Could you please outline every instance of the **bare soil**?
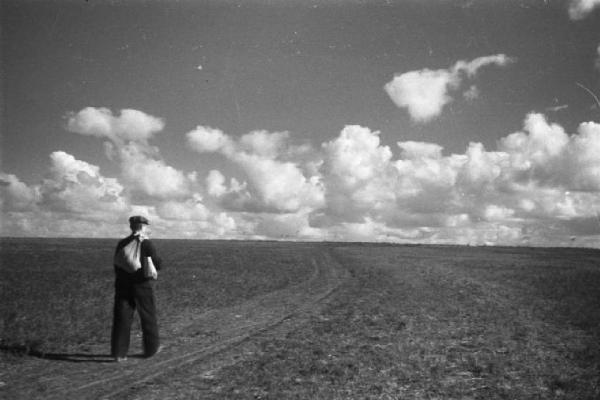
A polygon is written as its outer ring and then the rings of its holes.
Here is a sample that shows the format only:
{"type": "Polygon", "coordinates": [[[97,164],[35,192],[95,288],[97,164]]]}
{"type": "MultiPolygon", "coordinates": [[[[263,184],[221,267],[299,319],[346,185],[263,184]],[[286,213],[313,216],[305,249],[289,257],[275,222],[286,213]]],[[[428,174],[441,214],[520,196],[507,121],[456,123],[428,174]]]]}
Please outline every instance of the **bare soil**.
{"type": "MultiPolygon", "coordinates": [[[[0,374],[0,397],[11,399],[49,398],[118,399],[550,399],[596,400],[600,395],[600,252],[588,249],[474,248],[446,246],[401,246],[370,244],[287,244],[280,248],[297,252],[296,269],[306,272],[303,278],[233,303],[208,308],[188,306],[165,322],[164,351],[149,360],[134,356],[120,365],[104,356],[106,344],[93,345],[80,354],[21,357],[2,365],[10,367],[0,374]]],[[[261,252],[274,247],[267,244],[254,255],[259,261],[261,252]]]]}
{"type": "MultiPolygon", "coordinates": [[[[4,384],[0,391],[5,398],[18,399],[52,398],[61,399],[67,398],[90,399],[122,397],[132,393],[146,382],[161,376],[172,374],[174,370],[191,364],[207,372],[235,362],[235,357],[240,345],[254,337],[275,330],[285,322],[286,329],[291,329],[302,320],[307,313],[316,313],[326,302],[328,297],[346,278],[347,272],[323,251],[316,251],[312,257],[305,260],[310,266],[311,274],[299,283],[258,296],[239,304],[197,313],[192,308],[172,319],[162,340],[164,348],[160,353],[149,359],[136,355],[130,356],[126,362],[116,363],[106,355],[106,344],[90,345],[84,354],[39,354],[35,357],[27,357],[12,365],[10,369],[0,376],[4,384]]],[[[132,348],[139,347],[140,338],[138,334],[132,344],[132,348]]]]}

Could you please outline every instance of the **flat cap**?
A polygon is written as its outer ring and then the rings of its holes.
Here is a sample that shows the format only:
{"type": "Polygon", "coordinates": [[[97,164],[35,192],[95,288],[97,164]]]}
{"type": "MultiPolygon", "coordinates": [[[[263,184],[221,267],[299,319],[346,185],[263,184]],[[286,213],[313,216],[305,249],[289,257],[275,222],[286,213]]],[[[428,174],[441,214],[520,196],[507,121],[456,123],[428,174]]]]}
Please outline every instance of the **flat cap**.
{"type": "Polygon", "coordinates": [[[142,216],[131,216],[129,219],[130,226],[132,224],[144,224],[149,225],[149,223],[148,219],[142,216]]]}

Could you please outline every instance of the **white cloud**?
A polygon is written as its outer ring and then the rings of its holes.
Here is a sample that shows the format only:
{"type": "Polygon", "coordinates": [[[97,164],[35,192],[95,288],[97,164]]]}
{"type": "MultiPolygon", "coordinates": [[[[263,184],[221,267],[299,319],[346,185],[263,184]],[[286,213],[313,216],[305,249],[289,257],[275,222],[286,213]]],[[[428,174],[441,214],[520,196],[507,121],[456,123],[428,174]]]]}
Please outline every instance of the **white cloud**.
{"type": "Polygon", "coordinates": [[[173,201],[168,201],[161,204],[156,209],[158,216],[166,220],[187,221],[205,221],[210,217],[210,213],[206,206],[201,201],[201,199],[197,198],[195,199],[190,199],[186,201],[179,202],[173,201]]]}
{"type": "Polygon", "coordinates": [[[569,15],[572,20],[580,20],[584,18],[589,14],[596,8],[600,6],[600,0],[571,0],[569,6],[569,15]]]}
{"type": "Polygon", "coordinates": [[[68,182],[78,182],[80,178],[87,177],[95,177],[99,175],[99,167],[77,159],[73,156],[63,151],[52,152],[50,156],[51,161],[51,165],[50,169],[52,178],[59,180],[64,180],[68,182]]]}
{"type": "MultiPolygon", "coordinates": [[[[320,148],[291,144],[293,137],[287,132],[254,131],[235,139],[217,129],[199,127],[186,136],[189,146],[200,153],[212,152],[222,155],[226,164],[212,170],[199,183],[195,173],[186,174],[168,165],[146,140],[114,140],[108,134],[110,153],[122,168],[118,178],[105,177],[98,167],[64,152],[52,152],[47,176],[40,184],[29,185],[12,174],[0,173],[0,192],[3,210],[3,233],[51,236],[113,236],[127,233],[126,219],[135,212],[151,218],[153,233],[159,237],[214,238],[266,238],[312,240],[352,240],[441,243],[563,244],[575,236],[578,244],[590,244],[600,236],[596,215],[600,208],[600,123],[584,122],[572,134],[540,113],[526,115],[522,129],[499,140],[497,149],[489,150],[476,141],[457,154],[445,154],[440,144],[402,140],[392,148],[382,143],[381,134],[366,127],[352,125],[344,127],[338,136],[323,143],[320,148]]],[[[457,66],[466,75],[497,59],[483,59],[457,66]]],[[[85,132],[107,132],[92,127],[85,132]]]]}
{"type": "Polygon", "coordinates": [[[323,145],[324,157],[322,168],[326,202],[326,214],[331,217],[351,222],[362,222],[371,210],[381,209],[385,203],[393,201],[394,196],[389,185],[390,174],[394,174],[393,168],[390,162],[392,153],[388,146],[380,146],[379,132],[372,132],[367,128],[359,126],[346,126],[337,138],[323,145]]]}
{"type": "Polygon", "coordinates": [[[236,154],[235,161],[245,169],[251,189],[266,208],[265,210],[274,210],[284,212],[295,212],[304,207],[316,207],[323,201],[322,189],[318,177],[306,178],[296,164],[289,162],[283,162],[255,155],[242,154],[236,154]]]}
{"type": "Polygon", "coordinates": [[[82,216],[76,218],[73,214],[52,212],[37,211],[33,212],[4,213],[2,223],[2,235],[33,237],[51,237],[100,238],[124,236],[127,232],[126,218],[122,218],[126,223],[116,224],[115,219],[89,218],[82,216]]]}
{"type": "Polygon", "coordinates": [[[161,131],[164,127],[164,122],[160,119],[147,114],[141,111],[130,109],[122,109],[119,116],[114,116],[108,108],[100,108],[88,107],[76,113],[72,112],[67,115],[67,129],[72,132],[81,134],[107,138],[116,141],[146,141],[155,133],[161,131]]]}
{"type": "Polygon", "coordinates": [[[504,171],[510,181],[517,183],[529,182],[534,181],[542,185],[563,187],[569,190],[594,191],[600,190],[600,160],[598,156],[600,149],[600,124],[592,122],[582,123],[578,129],[578,134],[569,136],[560,125],[548,123],[545,117],[540,114],[530,114],[525,121],[524,132],[519,132],[509,135],[500,141],[500,149],[509,154],[510,168],[504,171]]]}
{"type": "Polygon", "coordinates": [[[321,235],[326,240],[359,241],[374,242],[372,241],[385,242],[391,242],[408,243],[426,240],[432,234],[426,229],[417,229],[411,228],[401,229],[388,226],[385,222],[376,221],[367,216],[364,221],[358,222],[343,222],[325,229],[321,229],[321,235]]]}
{"type": "Polygon", "coordinates": [[[218,197],[229,194],[222,204],[229,208],[239,210],[275,212],[295,212],[305,207],[315,207],[323,203],[323,189],[317,176],[306,177],[299,162],[286,159],[298,153],[298,148],[288,144],[289,134],[285,132],[270,133],[265,131],[254,131],[242,136],[239,140],[235,141],[220,130],[200,126],[187,134],[188,143],[192,149],[200,153],[211,152],[221,153],[243,170],[248,181],[248,186],[235,184],[229,190],[224,187],[224,178],[216,172],[211,172],[207,179],[210,194],[218,197]]]}
{"type": "Polygon", "coordinates": [[[221,212],[213,217],[214,228],[216,228],[215,233],[219,236],[224,236],[228,234],[228,232],[232,232],[236,230],[237,226],[236,220],[225,212],[221,212]]]}
{"type": "Polygon", "coordinates": [[[392,81],[388,82],[385,86],[386,91],[390,97],[398,107],[407,109],[412,119],[421,122],[425,122],[440,114],[444,106],[452,100],[448,93],[448,87],[458,85],[457,77],[447,70],[434,70],[425,69],[418,71],[411,71],[394,77],[392,81]]]}
{"type": "Polygon", "coordinates": [[[158,206],[157,213],[165,213],[166,219],[157,214],[155,221],[152,225],[152,230],[153,236],[166,237],[173,237],[195,239],[215,239],[219,238],[228,239],[240,239],[245,237],[239,231],[238,225],[235,219],[226,213],[212,210],[205,216],[200,206],[191,202],[178,203],[170,202],[169,204],[158,206]]]}
{"type": "MultiPolygon", "coordinates": [[[[501,140],[501,149],[502,149],[513,155],[519,156],[527,162],[532,162],[537,165],[547,164],[560,155],[564,150],[569,141],[569,137],[560,125],[548,123],[546,118],[543,114],[532,113],[527,116],[525,120],[524,127],[525,132],[519,132],[511,134],[501,140]]],[[[523,164],[522,159],[521,162],[517,161],[518,164],[523,164]]]]}
{"type": "Polygon", "coordinates": [[[402,150],[401,155],[402,158],[411,160],[427,158],[440,159],[442,156],[442,152],[443,148],[437,144],[421,142],[409,141],[404,142],[398,142],[398,147],[402,150]]]}
{"type": "Polygon", "coordinates": [[[77,159],[68,153],[58,151],[51,154],[49,173],[41,183],[29,186],[13,175],[0,174],[0,185],[3,209],[3,231],[16,235],[35,236],[104,236],[109,235],[115,222],[120,218],[125,219],[129,207],[128,200],[124,195],[123,188],[116,179],[102,176],[98,167],[77,159]]]}
{"type": "Polygon", "coordinates": [[[137,110],[127,109],[121,110],[120,115],[115,117],[109,109],[88,107],[76,113],[72,112],[67,115],[67,129],[72,132],[80,134],[101,137],[110,140],[104,144],[106,153],[109,159],[118,161],[121,168],[121,176],[127,190],[131,192],[134,197],[147,196],[163,200],[168,198],[179,199],[190,194],[195,180],[193,175],[186,175],[181,171],[169,165],[161,158],[159,149],[148,144],[148,140],[156,133],[164,129],[164,123],[161,119],[137,110]]]}
{"type": "Polygon", "coordinates": [[[516,213],[513,209],[502,206],[499,206],[494,204],[490,204],[485,207],[484,214],[486,221],[505,221],[513,216],[516,213]]]}
{"type": "Polygon", "coordinates": [[[310,226],[307,213],[296,213],[294,214],[262,214],[253,228],[253,232],[258,235],[265,238],[274,238],[282,240],[324,240],[324,232],[319,229],[310,226]]]}
{"type": "Polygon", "coordinates": [[[575,190],[580,190],[596,192],[600,190],[600,124],[592,122],[581,123],[578,129],[578,135],[570,137],[570,142],[566,157],[568,161],[570,175],[569,180],[569,184],[564,185],[575,190]]]}
{"type": "Polygon", "coordinates": [[[68,153],[58,151],[51,154],[51,161],[50,176],[40,185],[39,190],[41,196],[40,203],[41,208],[83,215],[87,217],[103,218],[111,214],[118,214],[127,210],[127,202],[123,195],[123,187],[115,178],[107,178],[101,175],[98,167],[77,159],[68,153]]]}
{"type": "MultiPolygon", "coordinates": [[[[509,135],[501,141],[499,151],[487,151],[481,143],[471,143],[463,154],[442,155],[442,147],[432,143],[399,142],[400,158],[395,161],[387,147],[379,145],[378,134],[365,128],[347,127],[338,138],[324,145],[323,181],[326,189],[326,207],[311,214],[311,223],[324,232],[333,232],[339,238],[344,229],[351,229],[350,236],[357,238],[359,232],[367,232],[376,224],[382,223],[389,229],[401,229],[403,233],[392,236],[399,240],[413,233],[415,240],[456,242],[467,243],[519,243],[526,236],[521,231],[525,227],[545,221],[581,221],[576,226],[586,226],[600,208],[599,166],[600,124],[586,123],[580,125],[577,134],[569,136],[560,125],[549,123],[542,114],[531,114],[525,119],[523,131],[509,135]]],[[[550,243],[557,239],[538,235],[535,240],[550,243]]],[[[561,223],[562,229],[576,229],[570,224],[561,223]]],[[[378,237],[383,230],[378,228],[373,237],[378,237]]]]}
{"type": "Polygon", "coordinates": [[[511,63],[515,60],[503,54],[496,54],[498,55],[485,56],[476,58],[469,62],[466,62],[461,60],[457,62],[452,69],[452,74],[461,73],[466,73],[469,78],[473,78],[476,74],[480,68],[490,65],[505,66],[509,65],[511,63]]]}
{"type": "Polygon", "coordinates": [[[51,154],[51,163],[47,177],[38,185],[28,186],[13,175],[0,173],[0,190],[3,207],[2,232],[18,236],[111,237],[126,235],[128,231],[127,219],[131,214],[144,215],[151,219],[153,233],[160,237],[216,238],[239,238],[236,221],[230,216],[216,209],[211,209],[203,203],[202,198],[198,193],[181,200],[167,199],[153,204],[133,203],[136,199],[128,197],[125,189],[116,179],[104,177],[98,167],[77,159],[68,153],[58,151],[51,154]]]}
{"type": "Polygon", "coordinates": [[[220,130],[198,125],[194,130],[187,133],[188,142],[192,149],[200,153],[221,152],[229,153],[231,151],[232,143],[231,139],[220,130]]]}
{"type": "Polygon", "coordinates": [[[191,187],[194,182],[193,175],[186,176],[183,172],[168,165],[163,160],[155,158],[148,154],[145,148],[134,144],[129,144],[122,147],[118,150],[120,159],[123,180],[127,184],[128,190],[132,191],[134,194],[138,193],[143,196],[149,196],[161,199],[178,199],[191,194],[191,187]]]}
{"type": "Polygon", "coordinates": [[[211,170],[208,175],[206,179],[206,185],[208,194],[215,197],[220,197],[224,195],[227,191],[225,184],[225,178],[221,172],[217,170],[211,170]]]}
{"type": "Polygon", "coordinates": [[[467,100],[470,101],[476,100],[480,95],[480,91],[475,85],[471,85],[471,87],[463,93],[463,97],[467,100]]]}
{"type": "Polygon", "coordinates": [[[239,142],[240,148],[245,152],[259,156],[262,158],[274,159],[280,156],[285,152],[289,138],[289,132],[275,132],[271,133],[263,130],[264,131],[254,131],[242,136],[239,142]]]}
{"type": "MultiPolygon", "coordinates": [[[[383,87],[392,100],[398,107],[407,109],[412,119],[419,122],[426,122],[440,115],[444,106],[451,102],[453,98],[449,92],[458,88],[465,79],[472,79],[482,67],[490,65],[506,66],[515,60],[503,54],[498,54],[477,58],[469,62],[459,60],[452,68],[435,70],[426,69],[411,71],[396,76],[383,87]]],[[[479,90],[472,84],[470,89],[463,95],[470,100],[479,95],[479,90]]]]}
{"type": "Polygon", "coordinates": [[[341,186],[350,188],[359,186],[380,174],[392,157],[392,153],[388,146],[380,146],[379,132],[372,132],[367,128],[359,126],[346,126],[337,138],[323,145],[325,153],[325,162],[324,167],[328,176],[334,177],[341,186]]]}
{"type": "Polygon", "coordinates": [[[6,212],[13,211],[29,211],[34,209],[36,204],[39,200],[39,191],[35,188],[31,188],[19,180],[19,178],[11,174],[0,173],[0,192],[2,195],[0,198],[0,205],[2,210],[6,212]]]}
{"type": "Polygon", "coordinates": [[[480,193],[484,190],[488,189],[488,186],[496,183],[503,171],[503,167],[507,165],[508,157],[504,152],[488,152],[481,143],[470,143],[459,165],[455,166],[457,173],[457,179],[464,192],[471,193],[480,193]]]}

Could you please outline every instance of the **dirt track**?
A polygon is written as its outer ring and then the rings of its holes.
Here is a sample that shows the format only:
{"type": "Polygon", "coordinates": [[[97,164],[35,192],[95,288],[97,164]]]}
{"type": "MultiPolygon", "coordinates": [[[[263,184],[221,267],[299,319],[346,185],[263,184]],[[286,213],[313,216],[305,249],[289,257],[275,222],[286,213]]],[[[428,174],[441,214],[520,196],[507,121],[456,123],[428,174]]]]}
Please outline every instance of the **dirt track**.
{"type": "Polygon", "coordinates": [[[313,266],[312,275],[299,284],[266,294],[232,307],[211,310],[200,315],[183,316],[171,330],[172,335],[163,339],[164,351],[149,360],[134,356],[124,363],[117,364],[105,356],[106,351],[104,347],[91,350],[89,354],[72,354],[67,357],[29,358],[4,377],[8,384],[3,390],[7,398],[15,399],[54,398],[102,399],[120,397],[126,394],[133,395],[138,387],[144,383],[193,362],[195,370],[209,372],[234,361],[243,344],[258,335],[270,334],[279,335],[291,330],[307,316],[317,312],[326,302],[328,297],[347,277],[347,272],[324,248],[309,261],[313,266]],[[9,382],[19,382],[16,386],[9,382]]]}

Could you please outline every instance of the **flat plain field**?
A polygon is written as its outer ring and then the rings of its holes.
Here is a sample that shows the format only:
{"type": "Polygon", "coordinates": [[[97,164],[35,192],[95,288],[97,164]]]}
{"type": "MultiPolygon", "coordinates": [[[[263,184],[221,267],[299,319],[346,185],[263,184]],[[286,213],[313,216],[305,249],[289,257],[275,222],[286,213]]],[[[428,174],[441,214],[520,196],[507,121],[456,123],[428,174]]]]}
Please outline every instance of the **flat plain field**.
{"type": "Polygon", "coordinates": [[[166,267],[155,284],[164,351],[151,359],[140,358],[139,326],[134,325],[129,361],[117,365],[108,358],[113,290],[112,253],[116,240],[68,239],[1,239],[0,246],[0,398],[288,399],[600,399],[600,250],[571,248],[521,248],[395,245],[384,244],[155,240],[166,267]]]}

